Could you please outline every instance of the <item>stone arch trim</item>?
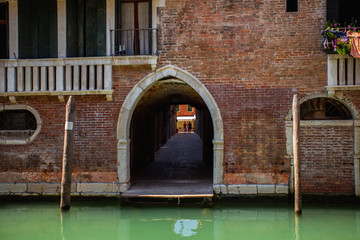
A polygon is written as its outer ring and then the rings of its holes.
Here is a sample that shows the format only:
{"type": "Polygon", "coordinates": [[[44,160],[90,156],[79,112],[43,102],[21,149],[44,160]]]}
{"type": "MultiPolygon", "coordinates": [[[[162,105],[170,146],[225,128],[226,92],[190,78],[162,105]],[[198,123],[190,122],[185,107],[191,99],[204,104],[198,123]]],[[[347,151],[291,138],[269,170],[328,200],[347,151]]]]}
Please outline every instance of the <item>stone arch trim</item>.
{"type": "MultiPolygon", "coordinates": [[[[360,112],[352,102],[345,98],[338,98],[334,96],[332,97],[330,96],[326,93],[313,93],[315,94],[310,94],[305,96],[300,99],[299,100],[299,105],[311,99],[318,98],[328,98],[336,100],[339,102],[340,102],[348,108],[352,115],[353,120],[359,120],[360,118],[360,112]]],[[[285,117],[285,121],[291,121],[292,115],[292,110],[291,108],[285,117]]]]}
{"type": "MultiPolygon", "coordinates": [[[[354,172],[355,194],[358,197],[360,197],[360,172],[359,174],[360,166],[360,112],[354,104],[348,99],[344,97],[340,98],[334,96],[330,96],[326,93],[314,93],[305,96],[300,99],[298,104],[300,105],[308,100],[316,98],[328,98],[336,100],[342,103],[351,112],[352,116],[352,120],[343,120],[327,121],[333,123],[337,122],[338,125],[350,126],[354,126],[354,147],[353,145],[354,153],[354,172]]],[[[292,125],[292,110],[291,108],[285,117],[286,141],[286,155],[291,159],[290,180],[289,187],[291,194],[294,191],[293,186],[293,162],[292,125]]],[[[312,122],[317,122],[316,120],[312,122]]]]}
{"type": "Polygon", "coordinates": [[[224,146],[223,123],[220,110],[215,100],[207,89],[195,76],[184,70],[174,66],[170,65],[161,68],[151,73],[138,82],[128,94],[121,108],[119,115],[117,127],[117,150],[118,154],[117,158],[118,164],[118,179],[120,187],[120,192],[126,191],[130,186],[130,138],[129,140],[130,125],[133,113],[138,103],[145,93],[148,90],[158,81],[164,78],[172,78],[183,81],[191,87],[201,96],[208,108],[213,122],[214,132],[214,137],[213,142],[214,146],[213,150],[214,158],[214,169],[213,178],[214,186],[223,182],[223,166],[224,146]]]}
{"type": "Polygon", "coordinates": [[[37,136],[40,133],[42,125],[42,121],[40,116],[38,112],[33,108],[28,105],[18,104],[14,105],[6,105],[0,106],[0,111],[13,110],[26,110],[30,112],[35,117],[37,126],[35,131],[30,137],[25,140],[0,140],[0,144],[19,145],[24,145],[32,142],[37,136]]]}

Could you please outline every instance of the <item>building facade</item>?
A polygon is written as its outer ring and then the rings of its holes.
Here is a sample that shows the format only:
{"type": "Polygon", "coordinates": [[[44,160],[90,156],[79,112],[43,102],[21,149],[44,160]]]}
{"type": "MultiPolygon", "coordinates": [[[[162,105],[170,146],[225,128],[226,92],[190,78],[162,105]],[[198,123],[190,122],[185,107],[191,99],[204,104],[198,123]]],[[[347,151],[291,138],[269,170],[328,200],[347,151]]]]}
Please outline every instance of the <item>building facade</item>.
{"type": "Polygon", "coordinates": [[[193,132],[194,130],[194,124],[196,119],[195,108],[188,104],[187,105],[183,104],[181,105],[177,105],[177,132],[193,132]],[[189,123],[191,124],[189,128],[189,123]]]}
{"type": "Polygon", "coordinates": [[[0,111],[0,194],[57,194],[60,188],[66,100],[69,95],[75,96],[76,113],[73,175],[73,194],[102,195],[118,195],[130,188],[132,169],[152,160],[154,153],[176,130],[176,104],[189,104],[197,109],[198,131],[204,142],[204,154],[211,162],[213,169],[213,189],[216,194],[234,195],[261,194],[285,195],[293,192],[292,128],[291,107],[293,94],[299,94],[301,107],[301,129],[302,189],[305,194],[333,194],[360,196],[359,167],[360,128],[359,117],[360,61],[347,55],[327,54],[321,50],[322,34],[327,19],[343,21],[356,12],[345,11],[338,0],[293,1],[289,0],[220,0],[199,1],[181,0],[7,0],[0,2],[1,12],[0,111]]]}

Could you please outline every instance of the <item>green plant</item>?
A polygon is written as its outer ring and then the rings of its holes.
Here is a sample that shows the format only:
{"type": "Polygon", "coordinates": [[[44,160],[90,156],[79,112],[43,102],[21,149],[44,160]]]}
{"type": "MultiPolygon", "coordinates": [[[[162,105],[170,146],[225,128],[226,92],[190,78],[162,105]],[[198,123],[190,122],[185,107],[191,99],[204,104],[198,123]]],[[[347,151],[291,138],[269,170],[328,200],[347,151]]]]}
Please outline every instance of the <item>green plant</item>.
{"type": "Polygon", "coordinates": [[[327,40],[327,41],[331,43],[330,48],[326,49],[325,50],[331,53],[336,53],[341,55],[350,54],[351,50],[350,40],[347,38],[345,33],[348,31],[359,31],[356,27],[357,22],[353,20],[350,24],[347,25],[346,23],[342,24],[334,21],[327,21],[325,27],[325,32],[327,40]],[[340,35],[345,35],[346,36],[342,36],[340,35]]]}
{"type": "Polygon", "coordinates": [[[337,38],[336,40],[335,38],[334,51],[341,55],[350,54],[351,50],[350,40],[346,39],[337,38]]]}

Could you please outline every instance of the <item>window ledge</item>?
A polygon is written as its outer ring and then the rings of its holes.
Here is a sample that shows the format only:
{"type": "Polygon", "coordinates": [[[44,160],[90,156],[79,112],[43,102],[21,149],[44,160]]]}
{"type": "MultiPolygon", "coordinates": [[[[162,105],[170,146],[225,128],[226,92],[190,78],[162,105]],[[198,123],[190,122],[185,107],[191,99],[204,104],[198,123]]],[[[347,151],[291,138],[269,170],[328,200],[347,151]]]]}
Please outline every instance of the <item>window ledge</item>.
{"type": "Polygon", "coordinates": [[[112,95],[114,91],[115,90],[86,90],[84,91],[41,91],[21,92],[9,92],[1,93],[0,91],[0,97],[9,97],[11,102],[16,103],[16,101],[15,97],[24,96],[58,96],[59,99],[62,103],[64,100],[64,96],[69,96],[74,95],[72,96],[87,95],[106,95],[106,99],[109,101],[112,101],[112,95]]]}
{"type": "Polygon", "coordinates": [[[143,55],[139,56],[114,56],[112,61],[112,65],[115,66],[137,65],[151,65],[152,69],[156,69],[157,62],[158,58],[157,56],[143,55]]]}
{"type": "Polygon", "coordinates": [[[360,85],[348,85],[344,86],[326,86],[326,89],[329,91],[344,91],[348,90],[348,91],[352,90],[350,91],[356,90],[360,90],[360,85]]]}
{"type": "Polygon", "coordinates": [[[360,85],[345,85],[347,86],[341,85],[343,86],[326,86],[327,91],[329,96],[339,96],[343,95],[343,91],[359,91],[360,89],[360,85]]]}
{"type": "Polygon", "coordinates": [[[301,120],[300,122],[300,126],[353,126],[354,124],[354,120],[301,120]]]}

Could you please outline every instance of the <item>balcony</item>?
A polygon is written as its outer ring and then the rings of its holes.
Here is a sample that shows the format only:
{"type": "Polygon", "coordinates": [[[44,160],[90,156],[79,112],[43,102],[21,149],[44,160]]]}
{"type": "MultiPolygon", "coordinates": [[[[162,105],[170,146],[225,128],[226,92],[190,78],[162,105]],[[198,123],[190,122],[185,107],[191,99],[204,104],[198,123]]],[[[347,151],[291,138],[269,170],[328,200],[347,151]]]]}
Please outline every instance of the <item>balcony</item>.
{"type": "Polygon", "coordinates": [[[353,90],[360,90],[360,59],[354,58],[348,55],[328,54],[328,80],[327,89],[331,95],[336,91],[353,90]]]}
{"type": "Polygon", "coordinates": [[[16,102],[16,96],[28,96],[49,95],[58,96],[60,101],[64,101],[64,96],[69,95],[106,95],[108,101],[112,99],[112,66],[137,65],[151,65],[153,71],[157,66],[158,42],[158,38],[157,29],[147,28],[149,29],[116,29],[110,30],[110,49],[108,57],[79,57],[75,58],[31,59],[0,60],[0,97],[9,97],[11,102],[16,102]]]}
{"type": "Polygon", "coordinates": [[[112,56],[130,56],[139,55],[158,56],[158,33],[157,29],[151,28],[147,28],[145,29],[115,29],[111,30],[111,50],[112,56]]]}
{"type": "Polygon", "coordinates": [[[59,97],[59,101],[64,101],[64,95],[78,95],[99,94],[106,95],[107,99],[110,100],[113,92],[112,87],[112,57],[88,57],[86,58],[72,58],[17,60],[0,60],[0,96],[9,97],[11,102],[16,102],[16,96],[54,95],[59,97]]]}
{"type": "Polygon", "coordinates": [[[336,27],[336,23],[335,26],[329,26],[323,33],[324,37],[322,45],[322,48],[324,52],[328,53],[328,78],[327,89],[330,95],[334,95],[336,91],[353,90],[360,90],[360,59],[354,58],[350,55],[351,51],[351,38],[349,38],[349,34],[352,35],[353,33],[358,34],[357,31],[360,29],[355,27],[350,27],[350,25],[346,28],[342,28],[336,27]]]}

